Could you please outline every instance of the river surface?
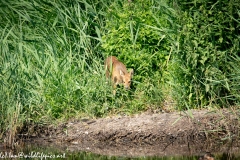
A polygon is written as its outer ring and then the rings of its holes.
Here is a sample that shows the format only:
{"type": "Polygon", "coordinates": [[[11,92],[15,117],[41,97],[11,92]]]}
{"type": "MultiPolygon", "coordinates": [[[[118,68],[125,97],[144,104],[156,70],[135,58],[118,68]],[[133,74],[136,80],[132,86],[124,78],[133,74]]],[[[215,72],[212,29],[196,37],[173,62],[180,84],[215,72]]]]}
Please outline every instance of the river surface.
{"type": "MultiPolygon", "coordinates": [[[[119,155],[119,152],[116,151],[118,148],[115,148],[107,152],[104,149],[102,153],[99,150],[95,151],[88,148],[82,148],[76,147],[79,145],[69,145],[71,146],[64,145],[48,144],[50,145],[42,144],[34,144],[29,142],[14,150],[5,148],[0,144],[0,159],[42,159],[64,159],[95,160],[128,160],[132,159],[137,160],[198,160],[200,157],[205,155],[206,153],[211,155],[216,160],[236,160],[240,159],[240,151],[238,147],[228,147],[219,145],[219,152],[215,151],[214,153],[209,153],[210,148],[203,148],[197,153],[191,149],[190,145],[188,150],[183,152],[182,155],[178,152],[177,154],[169,155],[164,155],[164,151],[153,148],[149,148],[149,153],[154,153],[157,155],[145,155],[140,152],[142,151],[144,152],[142,146],[139,146],[139,151],[137,147],[134,150],[129,148],[129,152],[136,151],[138,150],[138,152],[136,153],[128,153],[128,151],[125,151],[126,154],[119,155]],[[113,152],[115,150],[115,155],[113,152]],[[155,149],[155,151],[151,150],[155,149]]],[[[170,145],[168,147],[176,149],[176,146],[174,147],[170,145]]],[[[215,146],[214,144],[211,146],[215,146]]]]}

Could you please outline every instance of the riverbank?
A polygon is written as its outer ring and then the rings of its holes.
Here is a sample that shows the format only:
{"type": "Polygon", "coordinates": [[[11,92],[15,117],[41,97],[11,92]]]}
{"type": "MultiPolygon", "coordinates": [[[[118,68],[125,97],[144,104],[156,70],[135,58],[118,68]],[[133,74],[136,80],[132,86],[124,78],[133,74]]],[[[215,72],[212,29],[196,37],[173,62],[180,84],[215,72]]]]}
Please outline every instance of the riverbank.
{"type": "Polygon", "coordinates": [[[35,133],[30,134],[23,130],[18,139],[22,141],[27,142],[43,144],[43,143],[61,146],[70,150],[75,151],[79,150],[84,151],[89,151],[94,153],[119,156],[124,155],[128,156],[147,155],[151,156],[156,155],[183,155],[191,153],[194,154],[198,154],[202,152],[223,153],[230,147],[231,151],[238,150],[239,124],[239,112],[232,109],[209,110],[205,109],[201,110],[191,110],[183,112],[159,113],[146,112],[144,113],[131,116],[117,116],[95,119],[74,119],[68,122],[60,124],[57,126],[49,126],[45,127],[41,126],[35,126],[35,133]]]}

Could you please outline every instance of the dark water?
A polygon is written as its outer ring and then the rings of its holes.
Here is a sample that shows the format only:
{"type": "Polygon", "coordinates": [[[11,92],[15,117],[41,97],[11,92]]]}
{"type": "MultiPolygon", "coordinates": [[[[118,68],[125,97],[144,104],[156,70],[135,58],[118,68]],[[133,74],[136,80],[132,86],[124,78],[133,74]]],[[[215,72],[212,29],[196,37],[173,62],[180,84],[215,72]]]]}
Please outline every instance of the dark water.
{"type": "MultiPolygon", "coordinates": [[[[0,159],[35,159],[58,159],[56,160],[66,159],[73,160],[71,159],[82,160],[128,160],[132,159],[137,160],[198,160],[201,155],[204,155],[204,151],[203,153],[196,154],[190,155],[192,154],[182,156],[180,155],[170,156],[172,155],[164,156],[142,156],[131,157],[122,155],[120,156],[114,156],[97,154],[86,151],[70,151],[68,147],[60,148],[62,147],[56,146],[50,146],[52,147],[30,144],[32,145],[24,145],[24,147],[19,148],[16,150],[12,150],[4,148],[0,148],[0,159]]],[[[216,154],[212,153],[212,156],[213,154],[215,160],[240,160],[240,152],[234,153],[227,152],[223,153],[218,153],[216,154]]]]}

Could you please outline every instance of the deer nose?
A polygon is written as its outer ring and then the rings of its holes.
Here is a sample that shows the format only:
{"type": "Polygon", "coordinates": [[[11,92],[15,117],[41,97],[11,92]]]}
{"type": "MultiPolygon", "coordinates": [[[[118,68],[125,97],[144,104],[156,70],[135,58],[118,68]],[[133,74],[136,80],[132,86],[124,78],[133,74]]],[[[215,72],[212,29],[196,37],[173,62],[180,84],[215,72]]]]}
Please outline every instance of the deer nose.
{"type": "Polygon", "coordinates": [[[129,86],[125,86],[126,91],[127,90],[131,88],[129,86]]]}

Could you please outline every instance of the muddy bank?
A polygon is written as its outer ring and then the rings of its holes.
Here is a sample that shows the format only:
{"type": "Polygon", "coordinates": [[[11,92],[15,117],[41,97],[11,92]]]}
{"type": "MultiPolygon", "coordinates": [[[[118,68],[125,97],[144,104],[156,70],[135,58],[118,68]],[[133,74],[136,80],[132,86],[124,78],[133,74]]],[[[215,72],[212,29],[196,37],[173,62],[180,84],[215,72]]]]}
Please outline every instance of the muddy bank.
{"type": "Polygon", "coordinates": [[[129,116],[119,116],[106,118],[73,120],[67,123],[55,127],[51,126],[47,127],[37,127],[34,129],[35,133],[30,133],[27,128],[19,135],[19,139],[36,143],[44,143],[48,145],[57,145],[72,151],[81,150],[90,151],[96,153],[110,155],[139,156],[149,156],[180,155],[199,154],[202,152],[209,151],[214,153],[235,152],[239,149],[238,136],[239,138],[239,113],[231,111],[233,110],[222,109],[214,112],[211,112],[207,110],[193,110],[186,112],[160,113],[144,113],[139,115],[129,116]]]}

